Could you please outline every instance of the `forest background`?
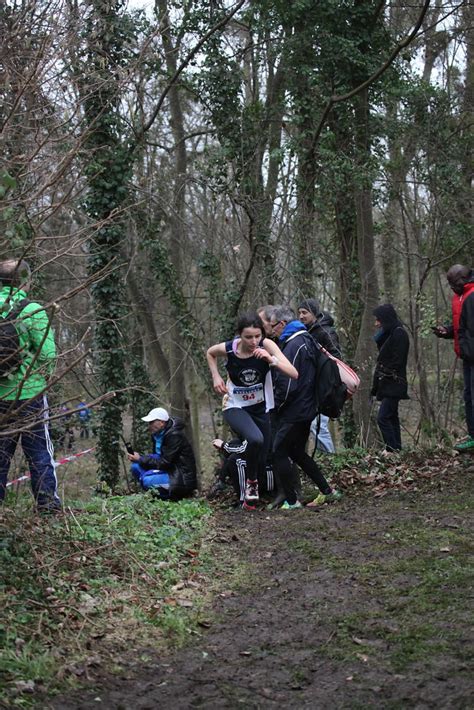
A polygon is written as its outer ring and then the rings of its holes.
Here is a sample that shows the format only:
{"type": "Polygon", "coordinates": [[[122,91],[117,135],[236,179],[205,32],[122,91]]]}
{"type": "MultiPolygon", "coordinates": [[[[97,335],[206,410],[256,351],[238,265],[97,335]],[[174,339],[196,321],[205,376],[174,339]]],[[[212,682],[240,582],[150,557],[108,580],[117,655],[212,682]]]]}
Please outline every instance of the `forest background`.
{"type": "Polygon", "coordinates": [[[158,0],[144,8],[113,0],[18,0],[1,3],[1,82],[0,257],[25,257],[34,268],[35,296],[47,305],[60,349],[57,371],[49,386],[54,419],[64,404],[73,410],[80,400],[96,408],[98,474],[104,490],[117,487],[124,413],[131,415],[133,439],[137,447],[146,440],[138,418],[152,406],[163,405],[187,420],[198,458],[200,419],[205,409],[218,412],[205,361],[206,347],[233,336],[237,313],[267,303],[298,303],[302,297],[315,297],[335,318],[346,360],[358,368],[363,387],[341,421],[341,437],[347,445],[370,443],[374,432],[368,396],[375,353],[372,310],[379,302],[393,302],[407,326],[411,339],[408,434],[412,443],[452,435],[462,420],[460,381],[451,345],[435,340],[429,327],[450,317],[450,296],[443,273],[454,263],[472,264],[472,126],[474,91],[474,8],[469,2],[336,0],[185,2],[158,0]]]}

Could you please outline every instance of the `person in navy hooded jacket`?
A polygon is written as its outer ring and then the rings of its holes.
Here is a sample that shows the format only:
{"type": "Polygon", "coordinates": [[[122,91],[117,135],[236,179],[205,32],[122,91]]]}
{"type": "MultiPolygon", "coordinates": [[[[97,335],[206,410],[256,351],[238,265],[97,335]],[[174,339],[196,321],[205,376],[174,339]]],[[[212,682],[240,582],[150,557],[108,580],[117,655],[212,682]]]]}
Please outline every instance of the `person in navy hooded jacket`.
{"type": "Polygon", "coordinates": [[[314,460],[305,452],[310,431],[311,423],[316,414],[315,389],[316,364],[313,339],[302,322],[297,320],[292,309],[287,306],[274,306],[271,323],[274,335],[282,352],[298,372],[298,379],[292,380],[282,372],[274,372],[274,400],[275,406],[272,421],[273,447],[273,468],[285,492],[286,500],[282,507],[288,509],[303,507],[297,496],[292,475],[293,462],[307,474],[320,490],[319,494],[307,507],[316,507],[339,500],[342,495],[339,491],[332,489],[314,460]]]}

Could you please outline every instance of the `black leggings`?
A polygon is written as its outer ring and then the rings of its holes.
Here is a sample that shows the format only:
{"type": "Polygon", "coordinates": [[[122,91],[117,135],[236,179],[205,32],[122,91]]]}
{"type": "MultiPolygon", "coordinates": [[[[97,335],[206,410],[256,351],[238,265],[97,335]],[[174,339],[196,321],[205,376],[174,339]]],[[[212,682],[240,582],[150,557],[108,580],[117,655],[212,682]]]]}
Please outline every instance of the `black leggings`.
{"type": "Polygon", "coordinates": [[[317,464],[306,452],[306,446],[310,431],[311,421],[304,421],[300,422],[276,424],[273,448],[273,468],[279,479],[284,490],[288,503],[293,504],[298,500],[292,483],[294,479],[292,475],[292,462],[296,463],[311,479],[323,494],[328,494],[332,490],[317,464]]]}
{"type": "Polygon", "coordinates": [[[244,409],[236,408],[231,408],[223,411],[224,420],[240,439],[242,443],[239,449],[234,452],[239,454],[245,470],[245,479],[256,480],[265,474],[265,468],[270,442],[270,421],[268,413],[263,412],[260,414],[250,413],[244,409]]]}

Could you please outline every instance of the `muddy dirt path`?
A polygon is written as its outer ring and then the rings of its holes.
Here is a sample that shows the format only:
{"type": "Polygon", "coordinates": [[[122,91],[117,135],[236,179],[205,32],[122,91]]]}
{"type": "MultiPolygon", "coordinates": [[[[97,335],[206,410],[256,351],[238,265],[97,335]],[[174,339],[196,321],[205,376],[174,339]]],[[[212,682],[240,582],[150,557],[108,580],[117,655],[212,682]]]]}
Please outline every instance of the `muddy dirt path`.
{"type": "Polygon", "coordinates": [[[347,494],[343,502],[315,513],[309,510],[266,513],[219,513],[220,533],[213,544],[221,551],[251,563],[238,592],[230,593],[226,586],[213,605],[211,626],[191,645],[166,658],[154,659],[143,667],[138,681],[136,664],[119,677],[104,677],[96,689],[56,701],[47,707],[64,710],[91,708],[252,708],[474,708],[472,608],[469,604],[469,559],[472,565],[472,516],[473,488],[470,476],[448,475],[440,482],[413,493],[392,492],[380,499],[347,494]]]}

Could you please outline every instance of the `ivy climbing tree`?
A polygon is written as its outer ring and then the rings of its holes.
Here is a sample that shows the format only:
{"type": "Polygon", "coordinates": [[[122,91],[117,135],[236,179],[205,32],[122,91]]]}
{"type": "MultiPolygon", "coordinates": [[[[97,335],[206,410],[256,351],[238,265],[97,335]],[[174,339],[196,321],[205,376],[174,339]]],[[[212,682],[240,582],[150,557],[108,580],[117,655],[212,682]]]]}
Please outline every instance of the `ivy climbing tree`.
{"type": "Polygon", "coordinates": [[[84,97],[85,130],[85,148],[87,152],[86,172],[88,187],[85,209],[92,224],[92,233],[89,243],[89,269],[91,274],[102,276],[91,288],[96,320],[95,325],[94,352],[97,380],[103,392],[118,393],[101,407],[97,454],[100,480],[112,491],[117,485],[119,472],[119,457],[118,436],[122,429],[123,386],[126,381],[124,359],[124,337],[123,326],[125,314],[123,280],[123,265],[120,260],[121,246],[125,237],[123,211],[127,201],[127,183],[131,174],[131,160],[124,138],[126,132],[120,110],[122,86],[120,80],[121,69],[129,57],[128,41],[133,30],[132,24],[122,10],[125,3],[120,0],[89,0],[84,35],[86,49],[84,58],[87,68],[83,73],[82,93],[84,97]]]}

